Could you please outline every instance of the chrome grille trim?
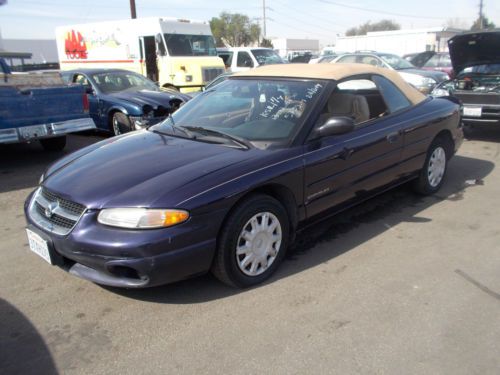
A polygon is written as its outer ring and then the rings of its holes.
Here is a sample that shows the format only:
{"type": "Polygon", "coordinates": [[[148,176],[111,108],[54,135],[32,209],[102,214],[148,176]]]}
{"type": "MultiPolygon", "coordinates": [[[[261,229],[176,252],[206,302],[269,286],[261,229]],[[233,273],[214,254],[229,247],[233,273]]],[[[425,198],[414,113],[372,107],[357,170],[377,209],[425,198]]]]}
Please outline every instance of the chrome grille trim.
{"type": "Polygon", "coordinates": [[[86,211],[86,207],[80,204],[62,198],[40,186],[34,193],[29,206],[29,215],[36,225],[52,233],[59,235],[66,235],[71,232],[86,211]],[[50,216],[46,215],[46,210],[52,204],[50,216]]]}

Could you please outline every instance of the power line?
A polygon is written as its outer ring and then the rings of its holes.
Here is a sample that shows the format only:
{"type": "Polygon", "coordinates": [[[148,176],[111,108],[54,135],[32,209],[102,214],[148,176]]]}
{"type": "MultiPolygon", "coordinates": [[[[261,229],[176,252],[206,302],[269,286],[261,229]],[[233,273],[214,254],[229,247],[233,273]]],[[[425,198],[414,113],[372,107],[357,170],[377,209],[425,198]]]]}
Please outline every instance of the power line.
{"type": "MultiPolygon", "coordinates": [[[[332,28],[330,28],[324,27],[319,25],[306,22],[305,21],[294,16],[288,15],[286,17],[294,19],[304,24],[308,24],[308,25],[316,28],[320,28],[326,31],[331,32],[332,32],[332,28]]],[[[269,8],[271,11],[278,14],[278,12],[271,8],[269,8]]]]}
{"type": "Polygon", "coordinates": [[[280,0],[273,0],[273,1],[278,3],[301,14],[305,14],[315,18],[314,19],[322,20],[323,22],[327,22],[330,24],[334,22],[339,26],[346,28],[351,27],[345,25],[339,24],[334,21],[330,19],[324,18],[317,15],[298,8],[292,6],[280,0]]]}
{"type": "MultiPolygon", "coordinates": [[[[271,22],[284,26],[297,31],[298,30],[303,32],[307,34],[311,34],[311,32],[310,30],[306,30],[299,28],[295,25],[291,25],[281,22],[276,21],[273,19],[268,18],[271,22]]],[[[332,39],[335,37],[334,35],[330,34],[329,35],[321,33],[314,33],[317,34],[321,35],[324,37],[332,39]]]]}
{"type": "Polygon", "coordinates": [[[431,19],[442,20],[442,17],[437,17],[421,16],[405,14],[391,12],[373,9],[355,6],[339,3],[327,0],[317,0],[317,1],[331,5],[353,9],[362,11],[388,15],[403,17],[411,18],[426,19],[431,19]]]}

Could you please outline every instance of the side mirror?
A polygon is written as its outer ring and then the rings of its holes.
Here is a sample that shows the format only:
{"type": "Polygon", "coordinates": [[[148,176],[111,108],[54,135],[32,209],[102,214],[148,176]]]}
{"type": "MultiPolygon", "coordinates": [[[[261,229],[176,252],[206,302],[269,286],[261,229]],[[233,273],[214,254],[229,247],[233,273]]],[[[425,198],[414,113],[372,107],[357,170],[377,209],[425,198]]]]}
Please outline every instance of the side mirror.
{"type": "Polygon", "coordinates": [[[95,91],[93,90],[92,86],[88,85],[89,86],[85,86],[85,93],[88,94],[95,95],[95,91]]]}
{"type": "Polygon", "coordinates": [[[248,67],[252,68],[254,65],[252,60],[246,60],[244,64],[246,66],[244,67],[248,67]]]}
{"type": "Polygon", "coordinates": [[[319,138],[331,136],[344,134],[353,131],[355,127],[353,118],[342,116],[337,117],[331,117],[322,125],[315,130],[313,138],[319,138]]]}

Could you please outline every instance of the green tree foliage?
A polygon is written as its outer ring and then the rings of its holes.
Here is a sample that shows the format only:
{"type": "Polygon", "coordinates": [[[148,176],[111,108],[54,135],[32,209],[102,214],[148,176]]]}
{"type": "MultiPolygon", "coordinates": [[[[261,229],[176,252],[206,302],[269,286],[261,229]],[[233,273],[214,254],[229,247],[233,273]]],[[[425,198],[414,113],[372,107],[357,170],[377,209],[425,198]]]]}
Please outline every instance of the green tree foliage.
{"type": "Polygon", "coordinates": [[[274,47],[270,39],[263,38],[260,44],[261,47],[271,48],[275,48],[274,47]]]}
{"type": "Polygon", "coordinates": [[[365,35],[369,32],[374,31],[381,31],[398,30],[402,27],[394,21],[385,19],[380,21],[371,24],[371,20],[364,23],[357,27],[353,27],[347,30],[345,34],[347,36],[365,35]]]}
{"type": "MultiPolygon", "coordinates": [[[[482,29],[485,30],[489,29],[493,29],[495,28],[495,24],[487,19],[489,18],[483,16],[483,25],[482,29]]],[[[481,30],[481,24],[479,16],[474,22],[471,28],[472,31],[481,30]]]]}
{"type": "Polygon", "coordinates": [[[258,41],[261,33],[261,29],[258,23],[252,22],[248,16],[242,14],[222,12],[218,17],[213,17],[210,21],[211,30],[217,42],[217,46],[221,47],[224,46],[223,40],[227,41],[232,47],[243,46],[247,46],[258,41]]]}

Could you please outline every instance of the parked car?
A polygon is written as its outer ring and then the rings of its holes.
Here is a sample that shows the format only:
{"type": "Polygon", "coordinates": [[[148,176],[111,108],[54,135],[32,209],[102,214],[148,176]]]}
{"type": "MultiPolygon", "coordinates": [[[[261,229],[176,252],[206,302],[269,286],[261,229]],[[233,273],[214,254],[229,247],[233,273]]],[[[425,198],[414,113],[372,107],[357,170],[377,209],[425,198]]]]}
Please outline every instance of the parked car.
{"type": "Polygon", "coordinates": [[[232,47],[230,48],[225,48],[217,49],[218,56],[222,58],[226,67],[229,72],[236,72],[243,71],[263,65],[276,64],[283,64],[284,62],[282,58],[273,50],[269,48],[245,47],[232,47]]]}
{"type": "Polygon", "coordinates": [[[422,69],[427,70],[434,70],[443,72],[448,74],[449,78],[453,78],[454,74],[453,69],[451,62],[450,55],[448,52],[442,52],[427,51],[419,53],[404,55],[403,58],[411,63],[415,66],[422,69]]]}
{"type": "Polygon", "coordinates": [[[205,91],[209,90],[215,86],[228,79],[228,77],[234,74],[235,73],[230,72],[226,72],[221,74],[207,84],[202,90],[188,93],[188,95],[192,98],[196,96],[205,91]]]}
{"type": "Polygon", "coordinates": [[[69,87],[61,78],[59,72],[46,72],[12,73],[4,59],[0,58],[0,144],[9,143],[20,143],[38,141],[46,151],[59,151],[65,148],[66,142],[66,135],[73,132],[95,129],[94,121],[89,117],[89,104],[83,87],[69,87]]]}
{"type": "Polygon", "coordinates": [[[435,86],[439,83],[449,79],[448,75],[445,73],[425,70],[417,68],[407,61],[396,55],[371,51],[359,51],[361,52],[350,53],[342,55],[331,62],[334,63],[358,63],[369,64],[374,66],[381,67],[398,71],[404,79],[415,87],[424,94],[429,94],[435,86]]]}
{"type": "Polygon", "coordinates": [[[437,192],[443,183],[449,160],[462,142],[459,106],[454,100],[427,97],[406,83],[396,72],[360,64],[289,64],[267,66],[234,75],[185,104],[167,120],[147,129],[102,141],[67,156],[49,167],[37,188],[26,200],[25,210],[30,248],[50,263],[60,265],[72,274],[97,283],[120,287],[135,288],[164,284],[212,271],[222,282],[239,287],[247,287],[264,281],[277,269],[297,231],[398,184],[411,180],[418,193],[429,194],[437,192]],[[362,90],[353,90],[359,80],[364,82],[362,90]]]}
{"type": "Polygon", "coordinates": [[[90,109],[90,113],[98,129],[118,135],[130,131],[143,128],[156,123],[162,120],[177,109],[183,103],[189,100],[190,96],[179,92],[173,89],[160,88],[153,82],[144,76],[127,70],[115,69],[80,69],[76,70],[66,71],[61,73],[64,79],[69,83],[81,84],[86,87],[90,109]]]}
{"type": "Polygon", "coordinates": [[[431,94],[435,96],[454,96],[462,102],[462,119],[465,125],[472,126],[487,124],[500,125],[500,31],[473,32],[460,34],[450,39],[448,43],[453,69],[457,73],[456,77],[437,86],[431,94]]]}

